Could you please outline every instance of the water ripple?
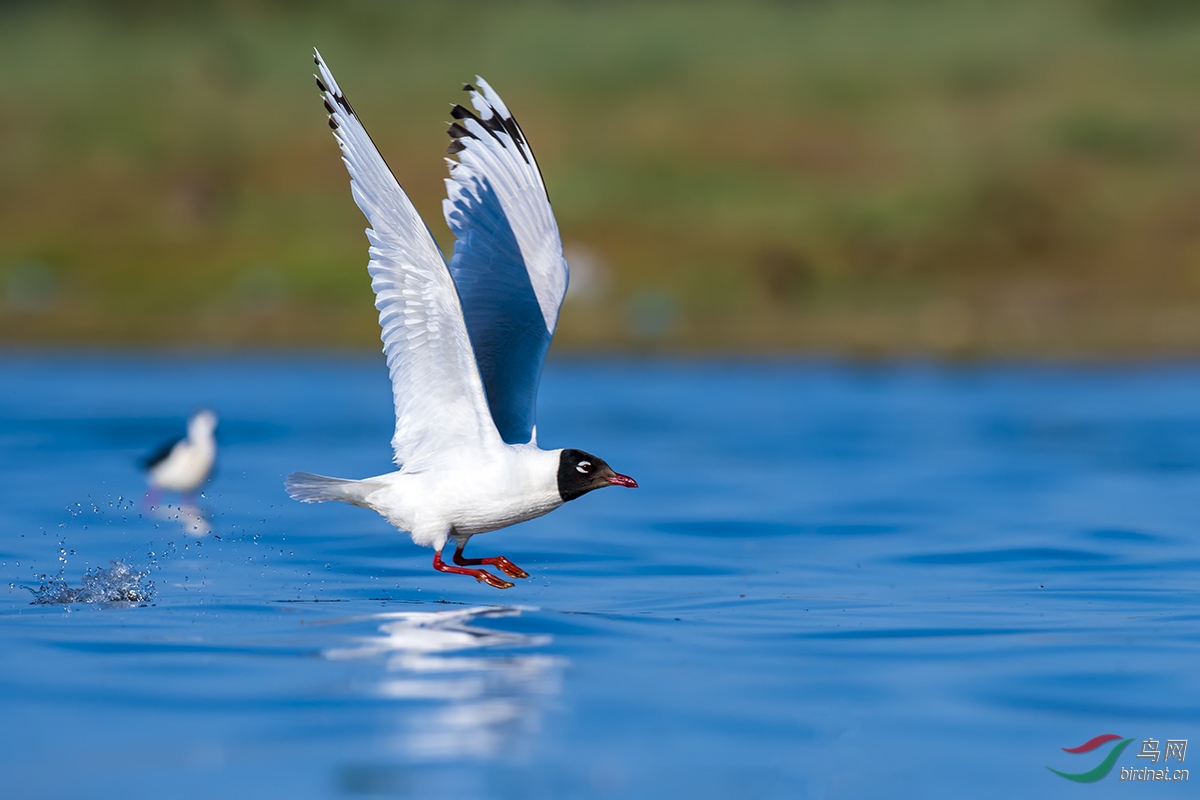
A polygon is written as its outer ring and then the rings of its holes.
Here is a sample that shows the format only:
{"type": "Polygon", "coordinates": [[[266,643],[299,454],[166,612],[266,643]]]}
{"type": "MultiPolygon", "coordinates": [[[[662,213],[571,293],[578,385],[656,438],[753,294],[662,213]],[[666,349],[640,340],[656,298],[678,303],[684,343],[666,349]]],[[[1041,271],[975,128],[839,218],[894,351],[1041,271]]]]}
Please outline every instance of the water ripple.
{"type": "Polygon", "coordinates": [[[434,705],[398,719],[401,729],[395,736],[395,744],[404,755],[421,759],[448,759],[466,756],[489,757],[500,754],[521,740],[520,734],[538,726],[537,697],[557,694],[564,659],[543,654],[459,655],[486,649],[539,648],[550,644],[551,636],[500,631],[473,625],[476,620],[519,616],[530,609],[491,606],[434,612],[389,612],[353,620],[379,621],[380,635],[358,637],[353,646],[326,648],[322,656],[333,661],[384,659],[385,674],[370,690],[379,698],[394,701],[423,701],[434,705]]]}
{"type": "Polygon", "coordinates": [[[904,556],[897,561],[915,564],[930,564],[953,565],[1013,563],[1048,561],[1099,561],[1111,559],[1109,555],[1092,551],[1057,548],[1008,548],[1002,549],[937,553],[923,553],[904,556]]]}
{"type": "Polygon", "coordinates": [[[811,639],[899,639],[976,637],[987,636],[1006,636],[1048,632],[1044,629],[1028,628],[995,628],[973,627],[951,628],[915,627],[882,629],[817,631],[797,634],[798,638],[811,639]]]}

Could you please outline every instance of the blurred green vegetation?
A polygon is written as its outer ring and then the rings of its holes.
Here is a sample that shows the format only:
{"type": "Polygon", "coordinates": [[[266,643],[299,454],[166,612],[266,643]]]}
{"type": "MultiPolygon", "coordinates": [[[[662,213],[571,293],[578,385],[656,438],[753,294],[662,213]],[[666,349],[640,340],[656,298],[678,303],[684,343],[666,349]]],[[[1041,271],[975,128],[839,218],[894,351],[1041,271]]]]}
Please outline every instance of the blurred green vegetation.
{"type": "Polygon", "coordinates": [[[1200,353],[1200,4],[1180,0],[687,2],[287,2],[163,3],[0,3],[0,60],[6,84],[0,112],[0,342],[225,347],[378,346],[362,226],[312,82],[311,47],[318,46],[444,249],[453,245],[440,218],[446,121],[461,83],[481,73],[504,95],[537,151],[579,287],[563,313],[556,349],[767,350],[886,354],[1127,356],[1200,353]]]}

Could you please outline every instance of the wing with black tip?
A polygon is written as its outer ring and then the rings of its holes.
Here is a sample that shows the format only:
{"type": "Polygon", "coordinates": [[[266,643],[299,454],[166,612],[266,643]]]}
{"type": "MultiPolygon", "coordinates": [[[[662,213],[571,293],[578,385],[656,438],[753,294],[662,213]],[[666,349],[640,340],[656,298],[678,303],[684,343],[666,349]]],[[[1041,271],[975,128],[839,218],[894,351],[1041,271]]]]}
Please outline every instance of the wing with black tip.
{"type": "Polygon", "coordinates": [[[350,176],[353,198],[368,220],[369,265],[395,401],[396,425],[392,443],[396,462],[407,470],[418,470],[440,453],[463,445],[473,447],[499,446],[499,438],[492,422],[455,286],[443,257],[428,230],[377,149],[323,60],[316,52],[317,83],[350,176]]]}
{"type": "Polygon", "coordinates": [[[536,395],[545,356],[549,348],[568,281],[568,271],[557,226],[538,166],[521,129],[499,96],[480,78],[477,86],[465,85],[472,108],[458,105],[453,108],[448,152],[458,160],[448,159],[451,171],[442,210],[457,239],[450,265],[493,420],[503,440],[511,444],[533,442],[536,437],[536,395]]]}

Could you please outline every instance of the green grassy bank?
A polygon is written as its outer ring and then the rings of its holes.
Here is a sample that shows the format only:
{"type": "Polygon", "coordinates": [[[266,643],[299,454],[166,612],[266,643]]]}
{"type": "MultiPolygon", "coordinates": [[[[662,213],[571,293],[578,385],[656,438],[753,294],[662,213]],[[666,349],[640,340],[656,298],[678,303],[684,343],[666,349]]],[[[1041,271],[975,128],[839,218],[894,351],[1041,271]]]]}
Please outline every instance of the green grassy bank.
{"type": "Polygon", "coordinates": [[[5,90],[0,109],[0,343],[207,347],[377,346],[362,227],[311,79],[310,48],[319,47],[444,248],[451,245],[440,218],[446,121],[460,84],[481,73],[502,93],[536,148],[580,287],[564,313],[556,348],[835,352],[877,354],[1133,356],[1200,353],[1200,9],[1172,0],[1014,0],[1010,2],[498,3],[387,4],[356,0],[346,3],[0,4],[0,54],[5,90]]]}

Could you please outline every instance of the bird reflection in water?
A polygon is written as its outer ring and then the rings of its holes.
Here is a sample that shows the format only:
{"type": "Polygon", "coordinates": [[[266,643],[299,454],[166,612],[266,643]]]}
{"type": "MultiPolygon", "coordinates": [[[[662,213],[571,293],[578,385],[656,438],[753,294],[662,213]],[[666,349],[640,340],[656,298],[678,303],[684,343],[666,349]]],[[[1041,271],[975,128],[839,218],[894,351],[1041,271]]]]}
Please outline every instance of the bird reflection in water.
{"type": "Polygon", "coordinates": [[[383,613],[369,618],[381,622],[378,636],[361,637],[355,647],[325,650],[324,657],[334,660],[385,658],[387,675],[375,689],[380,696],[397,700],[428,701],[431,705],[405,717],[397,743],[406,756],[424,759],[456,758],[466,756],[485,758],[508,753],[539,726],[541,699],[558,694],[564,659],[542,654],[473,655],[478,650],[546,647],[552,637],[491,630],[473,625],[476,620],[520,616],[525,609],[517,607],[474,607],[455,611],[383,613]]]}
{"type": "Polygon", "coordinates": [[[205,536],[211,533],[213,529],[208,511],[200,506],[190,502],[182,502],[178,505],[165,504],[152,506],[147,509],[147,513],[154,519],[176,523],[180,526],[183,534],[200,537],[205,536]]]}

